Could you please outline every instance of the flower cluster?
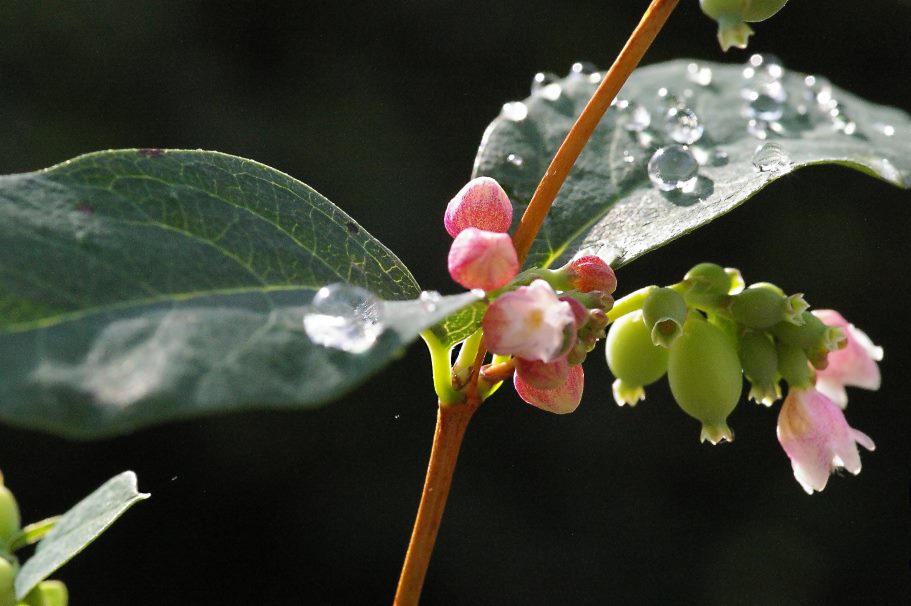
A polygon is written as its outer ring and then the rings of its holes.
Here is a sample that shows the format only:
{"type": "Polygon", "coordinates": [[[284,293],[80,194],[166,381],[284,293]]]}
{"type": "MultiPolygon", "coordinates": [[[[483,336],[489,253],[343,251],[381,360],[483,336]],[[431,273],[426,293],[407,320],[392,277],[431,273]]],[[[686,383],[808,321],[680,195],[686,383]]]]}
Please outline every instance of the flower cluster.
{"type": "Polygon", "coordinates": [[[624,313],[613,323],[607,337],[606,360],[616,378],[613,391],[618,404],[634,405],[646,396],[644,388],[666,375],[674,398],[684,411],[702,423],[701,440],[716,443],[734,439],[726,420],[740,400],[744,376],[750,385],[748,398],[769,407],[782,397],[781,381],[789,386],[779,414],[777,432],[779,442],[790,459],[795,477],[807,493],[823,490],[832,471],[842,467],[855,475],[862,469],[857,444],[873,451],[874,443],[868,436],[849,426],[841,410],[847,402],[845,385],[877,390],[881,379],[876,362],[882,358],[882,349],[874,345],[867,336],[831,309],[810,312],[801,294],[787,296],[778,286],[757,282],[746,289],[738,271],[711,264],[696,265],[681,282],[667,288],[649,287],[618,301],[616,310],[624,313]]]}
{"type": "Polygon", "coordinates": [[[605,332],[608,322],[606,312],[613,304],[612,294],[616,288],[616,275],[605,261],[595,256],[583,256],[556,270],[534,269],[518,274],[519,261],[508,233],[512,217],[512,206],[507,195],[495,180],[484,176],[470,181],[448,205],[444,219],[445,228],[454,238],[448,258],[450,276],[463,287],[484,289],[492,300],[483,318],[482,327],[487,349],[494,354],[511,359],[482,375],[493,384],[512,373],[516,391],[524,401],[545,410],[559,414],[573,412],[581,401],[584,379],[581,364],[605,332]]]}

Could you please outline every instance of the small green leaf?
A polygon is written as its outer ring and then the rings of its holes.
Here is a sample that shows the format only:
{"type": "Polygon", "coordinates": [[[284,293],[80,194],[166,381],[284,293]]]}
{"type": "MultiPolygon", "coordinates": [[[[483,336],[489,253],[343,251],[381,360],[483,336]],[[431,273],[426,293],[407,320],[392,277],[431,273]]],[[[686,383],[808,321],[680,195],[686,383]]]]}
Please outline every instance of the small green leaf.
{"type": "MultiPolygon", "coordinates": [[[[608,258],[617,267],[688,232],[733,209],[773,181],[798,168],[816,164],[843,164],[902,187],[911,187],[911,119],[905,112],[867,102],[817,77],[808,81],[806,74],[785,70],[779,82],[787,96],[781,117],[765,125],[765,141],[748,132],[749,109],[745,89],[762,90],[757,81],[746,82],[743,66],[705,63],[690,67],[691,61],[679,60],[637,69],[617,98],[644,106],[651,114],[651,126],[640,132],[629,129],[632,111],[618,103],[610,108],[570,174],[532,248],[526,264],[544,266],[567,260],[580,250],[608,258]],[[705,129],[702,138],[689,148],[701,162],[692,192],[662,192],[649,181],[646,165],[653,152],[671,141],[665,119],[670,97],[658,98],[663,87],[695,112],[705,129]]],[[[508,104],[486,131],[475,162],[475,174],[497,178],[512,198],[516,217],[520,217],[554,153],[596,87],[600,75],[574,74],[544,87],[523,102],[508,104]]]]}
{"type": "Polygon", "coordinates": [[[59,521],[38,545],[34,555],[20,569],[15,582],[16,598],[22,600],[31,590],[84,549],[135,503],[151,496],[137,491],[137,479],[134,472],[126,471],[112,478],[60,517],[59,521]]]}
{"type": "Polygon", "coordinates": [[[336,206],[302,183],[255,162],[211,152],[125,150],[90,154],[38,173],[0,177],[0,387],[0,417],[13,424],[79,437],[110,435],[182,417],[256,407],[311,407],[339,397],[395,358],[425,329],[478,299],[473,295],[385,303],[387,329],[368,352],[355,355],[311,343],[303,327],[305,308],[320,287],[338,281],[362,287],[389,301],[413,298],[421,291],[409,272],[393,254],[336,206]]]}

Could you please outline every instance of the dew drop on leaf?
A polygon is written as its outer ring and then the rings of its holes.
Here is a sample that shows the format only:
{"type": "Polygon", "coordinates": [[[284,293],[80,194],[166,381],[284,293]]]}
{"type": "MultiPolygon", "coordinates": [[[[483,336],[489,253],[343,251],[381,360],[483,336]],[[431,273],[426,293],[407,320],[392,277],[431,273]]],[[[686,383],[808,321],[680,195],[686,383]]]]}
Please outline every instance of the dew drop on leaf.
{"type": "Polygon", "coordinates": [[[791,163],[790,158],[780,144],[772,141],[764,143],[757,147],[752,157],[752,164],[759,172],[771,172],[786,171],[790,169],[791,163]]]}
{"type": "Polygon", "coordinates": [[[363,353],[371,348],[384,329],[382,302],[367,290],[350,284],[337,283],[320,288],[305,311],[303,322],[306,333],[312,341],[320,345],[353,353],[363,353]]]}
{"type": "Polygon", "coordinates": [[[598,72],[598,68],[593,63],[587,62],[576,62],[571,66],[570,75],[578,75],[587,76],[598,72]]]}
{"type": "Polygon", "coordinates": [[[528,114],[528,108],[524,103],[520,101],[508,102],[503,105],[501,113],[502,117],[508,120],[516,122],[524,120],[528,114]]]}
{"type": "Polygon", "coordinates": [[[667,111],[666,118],[666,126],[668,134],[675,142],[686,145],[693,144],[701,138],[704,132],[704,128],[695,112],[689,108],[683,107],[672,107],[667,111]]]}
{"type": "Polygon", "coordinates": [[[677,190],[685,192],[692,191],[696,184],[698,172],[698,164],[692,153],[685,147],[678,145],[670,145],[658,149],[652,156],[647,165],[648,176],[654,186],[663,191],[673,191],[677,190]]]}
{"type": "Polygon", "coordinates": [[[618,121],[622,122],[625,129],[632,132],[639,132],[643,131],[649,127],[651,123],[651,114],[645,107],[640,104],[623,100],[619,100],[614,104],[619,113],[618,121]]]}
{"type": "Polygon", "coordinates": [[[511,153],[506,156],[506,162],[511,165],[520,168],[524,165],[524,160],[519,154],[511,153]]]}
{"type": "Polygon", "coordinates": [[[711,84],[713,75],[712,70],[708,67],[703,67],[696,63],[689,63],[687,66],[687,79],[692,82],[700,86],[708,86],[711,84]]]}
{"type": "Polygon", "coordinates": [[[533,78],[531,86],[531,93],[534,94],[538,92],[543,88],[551,84],[553,84],[559,81],[559,77],[557,75],[550,72],[537,72],[533,78]]]}

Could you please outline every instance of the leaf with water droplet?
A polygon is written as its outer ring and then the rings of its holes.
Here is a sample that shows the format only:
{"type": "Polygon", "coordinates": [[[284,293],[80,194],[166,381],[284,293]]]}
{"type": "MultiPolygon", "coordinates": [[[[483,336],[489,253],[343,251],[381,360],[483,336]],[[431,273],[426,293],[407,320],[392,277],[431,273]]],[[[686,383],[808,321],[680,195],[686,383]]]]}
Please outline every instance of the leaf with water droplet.
{"type": "Polygon", "coordinates": [[[255,162],[212,152],[166,151],[152,155],[126,150],[86,155],[43,171],[0,178],[0,418],[12,424],[83,437],[120,433],[171,419],[250,408],[307,408],[338,398],[394,359],[426,329],[479,298],[472,293],[427,302],[405,265],[349,216],[302,182],[255,162]],[[336,281],[360,287],[383,301],[382,326],[371,328],[371,343],[347,350],[314,343],[307,334],[303,316],[318,289],[336,281]]]}
{"type": "MultiPolygon", "coordinates": [[[[678,60],[637,69],[617,97],[623,100],[610,107],[564,185],[529,255],[527,265],[558,265],[578,252],[615,251],[615,268],[692,230],[735,208],[775,180],[795,170],[814,164],[843,164],[904,188],[911,187],[911,118],[904,111],[871,103],[826,82],[824,78],[790,71],[772,57],[755,55],[745,65],[678,60]],[[649,179],[647,163],[657,149],[682,141],[683,133],[672,132],[676,122],[658,118],[672,110],[704,130],[689,146],[699,163],[697,180],[689,193],[676,188],[664,192],[649,179]],[[628,107],[644,106],[655,117],[647,128],[629,130],[628,107]],[[694,122],[682,108],[689,109],[698,120],[694,122]],[[775,145],[758,150],[765,141],[775,145]]],[[[525,101],[528,111],[521,123],[497,119],[487,128],[475,161],[475,175],[488,175],[498,179],[514,202],[516,218],[520,217],[547,165],[591,94],[593,85],[578,77],[549,82],[561,88],[559,103],[534,95],[525,101]],[[505,160],[512,153],[524,159],[523,171],[518,171],[505,160]]]]}

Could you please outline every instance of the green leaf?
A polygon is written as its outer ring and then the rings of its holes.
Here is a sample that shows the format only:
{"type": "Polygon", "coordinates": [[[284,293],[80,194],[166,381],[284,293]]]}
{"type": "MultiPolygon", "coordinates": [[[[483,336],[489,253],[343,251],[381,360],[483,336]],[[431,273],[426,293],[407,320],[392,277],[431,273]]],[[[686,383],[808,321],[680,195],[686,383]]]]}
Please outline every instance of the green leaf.
{"type": "Polygon", "coordinates": [[[128,509],[134,504],[151,496],[137,491],[137,479],[134,472],[126,471],[112,478],[60,517],[53,529],[38,544],[34,555],[20,569],[15,582],[16,598],[21,600],[35,587],[89,545],[128,509]]]}
{"type": "MultiPolygon", "coordinates": [[[[748,133],[747,101],[742,95],[746,82],[742,66],[705,63],[695,66],[711,69],[711,83],[704,86],[690,78],[687,59],[638,68],[621,91],[619,98],[642,105],[651,112],[651,126],[640,135],[625,128],[632,112],[618,104],[610,108],[565,183],[530,253],[527,264],[545,266],[570,259],[578,251],[602,255],[617,267],[688,232],[733,209],[773,181],[798,168],[816,164],[835,163],[855,168],[901,187],[911,187],[911,119],[905,112],[867,102],[817,77],[813,87],[807,85],[804,74],[785,70],[781,83],[788,96],[780,120],[768,128],[766,142],[748,133]],[[664,115],[668,103],[657,95],[665,87],[696,113],[706,132],[691,148],[697,158],[703,158],[693,192],[661,192],[650,181],[645,167],[655,149],[673,142],[669,136],[664,115]],[[766,148],[758,152],[764,171],[754,165],[754,155],[765,142],[766,148]],[[727,163],[716,156],[727,153],[727,163]]],[[[512,198],[517,219],[522,214],[537,184],[567,132],[596,87],[600,75],[572,74],[543,88],[520,104],[507,104],[485,133],[475,164],[475,174],[497,178],[512,198]]]]}
{"type": "Polygon", "coordinates": [[[10,552],[14,552],[26,546],[31,545],[39,541],[56,525],[59,520],[59,516],[55,516],[28,525],[20,530],[15,536],[10,539],[8,548],[10,552]]]}
{"type": "Polygon", "coordinates": [[[423,330],[478,298],[470,293],[438,300],[387,303],[387,329],[369,351],[357,355],[311,343],[303,327],[304,308],[323,284],[344,282],[364,287],[387,301],[417,296],[420,288],[400,261],[347,215],[309,187],[277,171],[251,161],[210,152],[128,150],[90,154],[38,173],[0,177],[0,388],[0,416],[13,424],[83,437],[113,434],[180,417],[258,407],[310,407],[339,397],[400,354],[423,330]]]}
{"type": "Polygon", "coordinates": [[[484,302],[477,302],[448,317],[442,322],[432,327],[432,331],[444,346],[450,348],[467,338],[478,329],[487,307],[484,302]]]}

